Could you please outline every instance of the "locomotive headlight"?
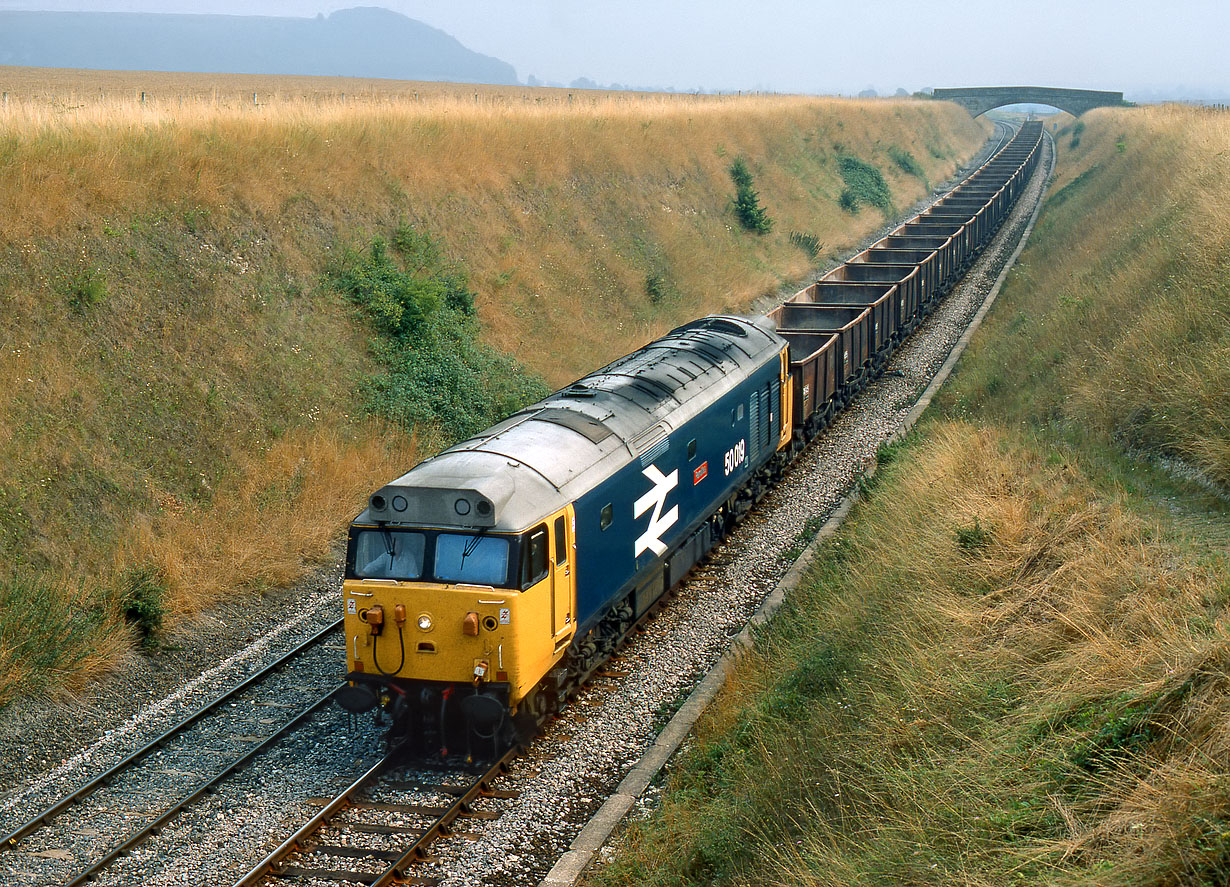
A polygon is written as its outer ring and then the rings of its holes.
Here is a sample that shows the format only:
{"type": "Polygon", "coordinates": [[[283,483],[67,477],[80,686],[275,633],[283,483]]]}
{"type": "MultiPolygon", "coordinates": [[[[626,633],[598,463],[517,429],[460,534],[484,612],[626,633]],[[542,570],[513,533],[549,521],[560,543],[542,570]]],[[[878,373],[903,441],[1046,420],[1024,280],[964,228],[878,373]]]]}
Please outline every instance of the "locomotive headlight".
{"type": "Polygon", "coordinates": [[[426,632],[431,631],[433,627],[433,621],[430,614],[424,613],[417,618],[417,625],[420,630],[426,632]]]}

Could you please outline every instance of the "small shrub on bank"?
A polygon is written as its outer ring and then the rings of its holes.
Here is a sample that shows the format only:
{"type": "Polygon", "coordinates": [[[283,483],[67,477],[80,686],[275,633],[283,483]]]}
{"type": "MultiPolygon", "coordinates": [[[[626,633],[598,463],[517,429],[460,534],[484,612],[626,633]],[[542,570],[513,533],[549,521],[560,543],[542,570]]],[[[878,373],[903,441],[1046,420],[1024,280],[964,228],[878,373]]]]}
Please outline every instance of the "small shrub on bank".
{"type": "Polygon", "coordinates": [[[991,535],[981,524],[979,518],[975,516],[972,525],[958,526],[955,531],[955,538],[960,548],[969,553],[975,553],[987,546],[991,540],[991,535]]]}
{"type": "Polygon", "coordinates": [[[730,175],[736,187],[736,196],[734,202],[735,213],[741,225],[747,230],[760,234],[770,233],[772,226],[772,222],[764,208],[760,206],[758,194],[752,187],[752,177],[743,158],[736,158],[729,169],[730,175]]]}
{"type": "Polygon", "coordinates": [[[152,567],[142,567],[130,570],[125,577],[122,604],[122,614],[126,622],[138,629],[143,647],[152,647],[157,645],[158,636],[162,629],[165,614],[164,601],[166,590],[166,580],[157,569],[152,567]]]}
{"type": "Polygon", "coordinates": [[[655,305],[659,305],[670,300],[678,294],[677,290],[666,274],[660,271],[652,271],[647,275],[645,283],[645,292],[651,303],[655,305]]]}
{"type": "Polygon", "coordinates": [[[69,306],[76,312],[81,313],[105,301],[109,294],[105,278],[100,271],[93,269],[86,269],[71,277],[67,283],[66,289],[69,306]]]}
{"type": "Polygon", "coordinates": [[[839,204],[844,211],[855,213],[862,206],[872,206],[886,213],[892,212],[891,192],[879,169],[855,157],[846,155],[839,159],[839,171],[846,187],[840,195],[839,204]]]}
{"type": "Polygon", "coordinates": [[[911,152],[890,144],[887,150],[890,157],[902,172],[926,182],[926,174],[911,152]]]}
{"type": "Polygon", "coordinates": [[[409,429],[429,427],[439,430],[447,443],[465,438],[519,408],[550,393],[546,385],[517,362],[480,341],[472,294],[464,271],[445,260],[437,243],[425,234],[403,225],[393,234],[391,250],[383,238],[375,237],[365,250],[347,249],[326,279],[363,311],[377,334],[371,349],[384,370],[363,381],[362,387],[367,410],[409,429]]]}

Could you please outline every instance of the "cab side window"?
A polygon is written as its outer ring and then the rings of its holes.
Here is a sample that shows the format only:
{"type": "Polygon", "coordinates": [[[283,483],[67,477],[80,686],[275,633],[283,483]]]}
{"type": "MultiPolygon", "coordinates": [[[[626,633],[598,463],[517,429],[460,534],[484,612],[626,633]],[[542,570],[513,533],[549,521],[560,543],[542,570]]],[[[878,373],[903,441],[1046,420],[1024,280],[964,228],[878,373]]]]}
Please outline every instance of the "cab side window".
{"type": "Polygon", "coordinates": [[[525,555],[523,559],[523,566],[522,587],[527,589],[547,576],[549,564],[549,541],[547,527],[543,524],[529,532],[525,544],[525,555]]]}
{"type": "Polygon", "coordinates": [[[554,523],[555,549],[555,561],[557,565],[563,565],[568,563],[568,549],[566,537],[566,520],[564,516],[559,516],[554,523]]]}

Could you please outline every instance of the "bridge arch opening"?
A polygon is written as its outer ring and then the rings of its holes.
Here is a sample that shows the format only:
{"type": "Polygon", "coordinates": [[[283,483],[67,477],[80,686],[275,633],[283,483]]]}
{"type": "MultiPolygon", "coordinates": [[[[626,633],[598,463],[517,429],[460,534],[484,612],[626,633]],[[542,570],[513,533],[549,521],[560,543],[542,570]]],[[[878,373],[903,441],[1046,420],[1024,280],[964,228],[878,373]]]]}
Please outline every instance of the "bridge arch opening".
{"type": "Polygon", "coordinates": [[[1056,113],[1065,112],[1063,108],[1047,104],[1027,102],[1028,103],[1012,103],[1000,105],[990,109],[986,113],[1000,112],[1006,114],[1021,114],[1039,117],[1050,116],[1056,113]]]}

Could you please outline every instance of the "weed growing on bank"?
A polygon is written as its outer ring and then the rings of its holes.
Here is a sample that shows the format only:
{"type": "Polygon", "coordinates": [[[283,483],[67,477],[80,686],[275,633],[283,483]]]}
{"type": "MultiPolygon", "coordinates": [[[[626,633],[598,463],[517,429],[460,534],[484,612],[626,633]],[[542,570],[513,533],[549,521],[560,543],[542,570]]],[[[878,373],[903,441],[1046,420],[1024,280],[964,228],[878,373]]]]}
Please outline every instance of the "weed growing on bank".
{"type": "Polygon", "coordinates": [[[814,260],[818,258],[824,246],[816,235],[800,232],[792,231],[789,236],[789,240],[806,254],[810,259],[814,260]]]}
{"type": "Polygon", "coordinates": [[[376,237],[365,250],[347,249],[327,274],[328,282],[359,306],[376,331],[371,350],[384,371],[366,380],[363,387],[368,410],[411,431],[422,428],[439,428],[446,443],[465,438],[550,393],[545,383],[512,358],[479,341],[474,302],[465,274],[456,266],[445,261],[435,241],[403,224],[395,231],[390,244],[376,237]]]}
{"type": "Polygon", "coordinates": [[[892,204],[891,193],[883,175],[878,168],[855,157],[849,155],[840,157],[839,164],[840,175],[845,186],[839,198],[839,204],[843,210],[856,214],[862,206],[872,206],[887,214],[892,212],[892,204]]]}

